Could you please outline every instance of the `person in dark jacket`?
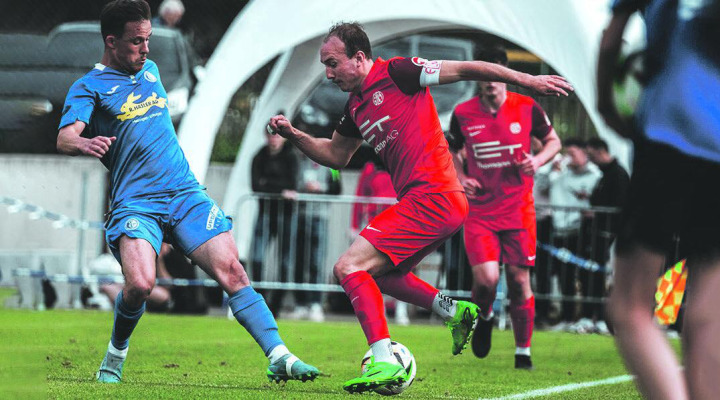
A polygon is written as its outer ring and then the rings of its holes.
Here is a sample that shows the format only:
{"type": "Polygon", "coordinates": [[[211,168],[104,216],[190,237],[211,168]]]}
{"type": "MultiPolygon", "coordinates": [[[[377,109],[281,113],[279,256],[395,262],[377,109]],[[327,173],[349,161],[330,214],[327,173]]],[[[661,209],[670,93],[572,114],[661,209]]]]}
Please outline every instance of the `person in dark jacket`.
{"type": "MultiPolygon", "coordinates": [[[[609,152],[609,148],[606,142],[599,138],[591,138],[586,143],[586,151],[590,160],[600,168],[602,176],[597,183],[590,196],[590,206],[595,207],[609,207],[621,209],[626,199],[630,183],[629,174],[609,152]]],[[[596,212],[585,216],[585,226],[597,234],[590,240],[588,251],[591,258],[600,265],[604,267],[608,263],[610,248],[615,238],[619,225],[619,212],[596,212]]],[[[606,271],[593,272],[581,269],[580,274],[583,295],[595,298],[602,298],[606,295],[605,284],[606,271]]],[[[583,302],[582,317],[594,320],[600,331],[605,332],[604,323],[598,322],[604,319],[603,305],[599,303],[583,302]]]]}
{"type": "MultiPolygon", "coordinates": [[[[262,280],[263,266],[265,258],[265,251],[272,238],[277,238],[279,252],[278,257],[281,270],[288,270],[290,261],[290,250],[292,239],[293,203],[290,199],[296,188],[298,160],[291,146],[286,145],[286,139],[278,135],[273,135],[265,132],[267,144],[259,150],[253,159],[251,168],[252,188],[254,193],[275,194],[280,194],[284,199],[276,199],[260,198],[258,212],[254,232],[251,257],[251,280],[256,281],[262,280]]],[[[277,316],[279,311],[270,299],[273,293],[263,292],[273,314],[277,316]]]]}

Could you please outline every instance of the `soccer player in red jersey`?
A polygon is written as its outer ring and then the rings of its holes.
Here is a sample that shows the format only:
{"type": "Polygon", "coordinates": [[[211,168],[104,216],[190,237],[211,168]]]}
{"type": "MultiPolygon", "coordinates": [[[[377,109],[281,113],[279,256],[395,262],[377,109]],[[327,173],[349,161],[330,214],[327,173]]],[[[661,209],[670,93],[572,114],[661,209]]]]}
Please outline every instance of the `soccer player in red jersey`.
{"type": "MultiPolygon", "coordinates": [[[[492,306],[496,296],[500,261],[506,265],[511,318],[516,343],[515,368],[531,369],[530,348],[535,310],[533,293],[531,288],[529,268],[533,266],[536,255],[536,221],[532,191],[534,173],[560,150],[561,143],[546,114],[532,98],[507,91],[505,83],[486,80],[479,82],[479,95],[455,107],[451,124],[452,146],[455,151],[456,170],[469,200],[470,210],[464,229],[466,250],[474,277],[472,300],[481,310],[471,348],[477,357],[484,358],[490,350],[492,329],[494,320],[492,306]],[[531,135],[540,140],[544,146],[537,154],[531,155],[531,135]]],[[[504,49],[493,47],[479,51],[475,59],[507,66],[508,59],[504,49]]]]}
{"type": "Polygon", "coordinates": [[[417,58],[372,59],[369,39],[358,23],[341,23],[332,27],[324,39],[319,60],[325,65],[326,76],[344,91],[350,93],[344,115],[330,139],[313,137],[294,128],[284,115],[271,117],[268,129],[285,137],[316,162],[337,169],[345,167],[363,140],[372,146],[389,171],[399,202],[381,213],[370,222],[334,266],[334,274],[349,297],[374,355],[374,361],[362,376],[345,382],[344,389],[350,392],[362,392],[386,385],[395,385],[407,380],[407,375],[392,353],[381,292],[403,301],[429,309],[441,316],[450,328],[453,339],[452,354],[459,354],[471,337],[478,311],[472,303],[452,300],[413,274],[410,270],[462,226],[468,211],[467,200],[456,173],[428,86],[467,80],[490,80],[514,83],[548,95],[566,95],[573,88],[563,78],[556,76],[530,76],[493,63],[448,61],[429,61],[417,58]]]}

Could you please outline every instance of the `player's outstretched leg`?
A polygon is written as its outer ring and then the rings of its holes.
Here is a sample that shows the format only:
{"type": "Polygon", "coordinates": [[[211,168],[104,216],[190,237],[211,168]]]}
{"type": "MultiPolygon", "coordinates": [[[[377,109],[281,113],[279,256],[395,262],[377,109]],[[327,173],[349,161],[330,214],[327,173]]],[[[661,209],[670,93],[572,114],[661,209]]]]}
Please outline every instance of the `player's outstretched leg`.
{"type": "Polygon", "coordinates": [[[264,299],[250,286],[246,286],[230,296],[229,301],[230,309],[237,320],[251,335],[264,351],[270,362],[266,372],[269,379],[276,382],[291,380],[313,381],[321,372],[313,366],[305,363],[292,354],[287,348],[279,336],[277,324],[264,299]]]}
{"type": "Polygon", "coordinates": [[[478,306],[470,302],[464,301],[455,301],[455,312],[452,318],[444,323],[451,330],[452,340],[452,355],[459,355],[467,345],[473,335],[480,310],[478,306]]]}
{"type": "Polygon", "coordinates": [[[105,383],[119,383],[122,379],[122,371],[125,359],[127,354],[130,336],[145,310],[145,303],[143,302],[139,308],[135,308],[127,304],[124,300],[122,289],[117,295],[114,308],[114,321],[112,334],[108,349],[96,375],[96,379],[100,382],[105,383]]]}
{"type": "Polygon", "coordinates": [[[425,308],[432,311],[443,319],[451,331],[453,340],[452,353],[456,355],[461,353],[472,336],[476,319],[479,313],[478,306],[467,301],[456,301],[438,290],[412,273],[393,272],[374,278],[383,293],[388,294],[399,300],[425,308]]]}

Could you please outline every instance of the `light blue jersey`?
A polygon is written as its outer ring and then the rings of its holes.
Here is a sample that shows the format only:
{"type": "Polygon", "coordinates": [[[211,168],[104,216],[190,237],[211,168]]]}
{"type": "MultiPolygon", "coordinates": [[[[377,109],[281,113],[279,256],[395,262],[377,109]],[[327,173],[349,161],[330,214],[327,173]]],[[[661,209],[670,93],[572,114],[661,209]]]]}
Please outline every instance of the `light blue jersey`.
{"type": "Polygon", "coordinates": [[[104,136],[117,138],[101,160],[111,173],[111,190],[112,208],[106,223],[106,240],[115,257],[121,262],[119,241],[124,236],[148,241],[159,255],[161,242],[169,242],[188,255],[201,245],[215,236],[232,228],[231,220],[204,192],[191,171],[177,140],[167,106],[167,94],[161,82],[156,64],[148,59],[138,74],[130,75],[100,64],[70,87],[59,128],[75,123],[78,119],[88,124],[83,136],[88,137],[104,136]]]}
{"type": "Polygon", "coordinates": [[[167,105],[167,94],[161,82],[157,66],[153,61],[147,60],[138,74],[130,75],[100,64],[73,84],[68,93],[59,128],[81,121],[88,125],[83,136],[90,138],[98,136],[118,137],[101,160],[111,173],[111,196],[113,209],[123,203],[134,199],[166,196],[199,186],[178,143],[167,105]]]}

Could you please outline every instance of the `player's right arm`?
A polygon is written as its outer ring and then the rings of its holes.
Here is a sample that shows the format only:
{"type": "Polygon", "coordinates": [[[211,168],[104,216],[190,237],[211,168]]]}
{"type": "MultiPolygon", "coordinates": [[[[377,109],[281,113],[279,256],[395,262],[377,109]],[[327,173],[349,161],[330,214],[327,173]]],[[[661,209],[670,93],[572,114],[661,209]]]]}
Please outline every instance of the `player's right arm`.
{"type": "Polygon", "coordinates": [[[319,164],[335,169],[342,169],[348,164],[352,156],[362,144],[362,139],[343,135],[337,131],[334,131],[331,139],[323,138],[317,138],[297,129],[293,127],[289,120],[284,115],[278,115],[271,118],[268,128],[274,132],[288,139],[301,151],[311,159],[319,164]]]}
{"type": "Polygon", "coordinates": [[[81,137],[81,135],[86,126],[85,122],[78,120],[71,124],[63,127],[59,130],[57,142],[57,149],[59,153],[72,156],[76,156],[82,154],[89,155],[98,158],[102,158],[109,149],[110,145],[116,140],[116,137],[110,137],[98,136],[91,139],[81,137]]]}
{"type": "Polygon", "coordinates": [[[525,73],[519,72],[495,63],[491,63],[480,61],[461,61],[443,60],[440,68],[438,84],[447,84],[462,81],[481,81],[504,82],[524,87],[534,91],[540,95],[558,96],[562,95],[567,96],[569,92],[574,90],[571,84],[566,81],[563,77],[555,75],[539,75],[535,76],[525,73]]]}
{"type": "Polygon", "coordinates": [[[99,136],[92,138],[85,138],[81,136],[87,125],[91,119],[95,109],[96,101],[96,91],[90,88],[84,79],[80,79],[73,84],[69,90],[64,105],[60,122],[56,148],[59,153],[74,156],[82,154],[89,155],[101,159],[109,149],[110,145],[115,141],[117,137],[109,137],[99,136]]]}

